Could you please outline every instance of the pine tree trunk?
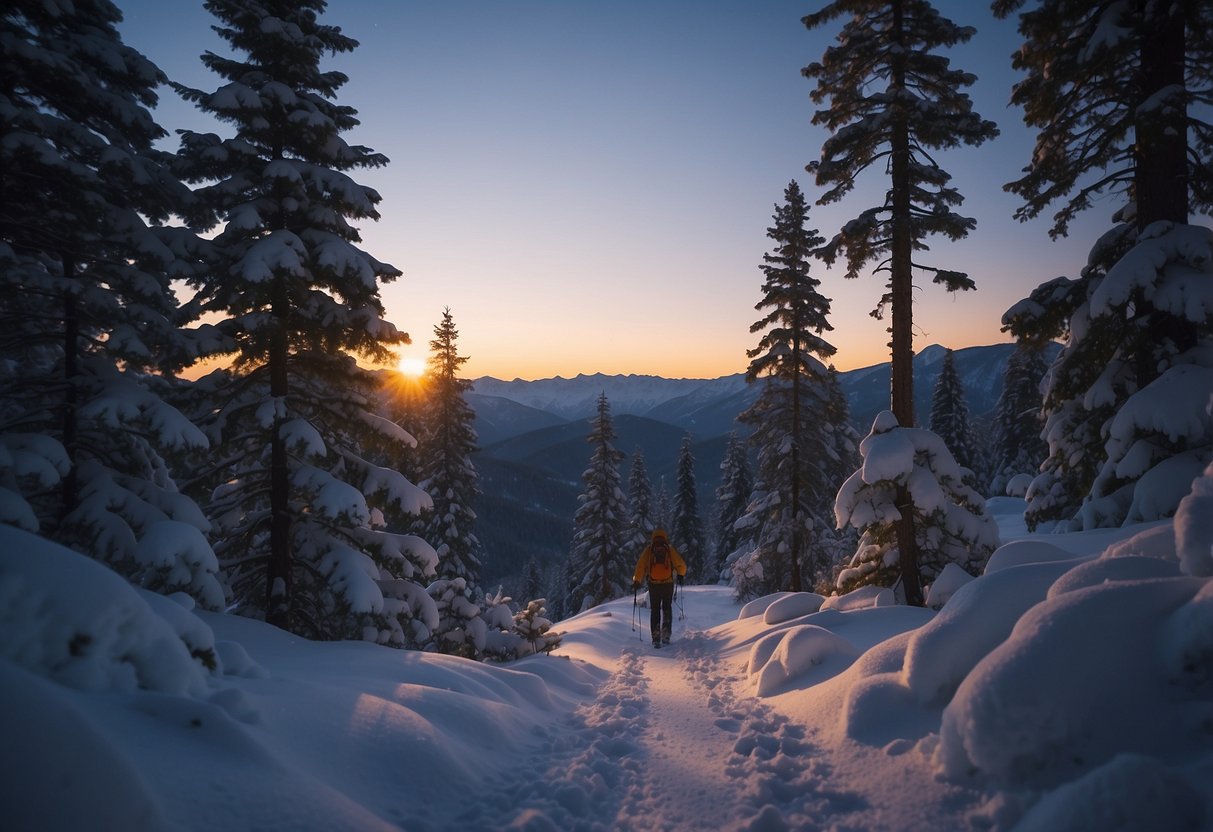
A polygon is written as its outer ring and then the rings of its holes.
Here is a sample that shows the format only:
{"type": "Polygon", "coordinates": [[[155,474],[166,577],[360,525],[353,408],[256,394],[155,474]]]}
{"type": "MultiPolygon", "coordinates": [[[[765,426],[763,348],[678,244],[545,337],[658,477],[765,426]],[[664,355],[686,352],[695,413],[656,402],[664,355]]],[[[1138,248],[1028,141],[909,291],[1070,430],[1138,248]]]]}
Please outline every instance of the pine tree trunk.
{"type": "MultiPolygon", "coordinates": [[[[76,295],[69,290],[63,295],[64,331],[64,396],[61,425],[63,446],[69,462],[69,469],[62,481],[60,492],[60,522],[77,507],[79,486],[78,469],[78,382],[79,318],[76,295]]],[[[70,286],[74,283],[76,267],[74,257],[66,254],[61,261],[65,282],[70,286]]]]}
{"type": "Polygon", "coordinates": [[[292,581],[291,570],[288,457],[282,432],[283,422],[281,407],[285,402],[289,388],[287,367],[288,351],[286,328],[287,302],[284,285],[280,281],[276,288],[272,308],[276,328],[271,341],[269,353],[270,395],[279,401],[279,408],[272,426],[270,476],[270,556],[267,570],[266,593],[266,621],[284,629],[289,629],[292,581]]]}
{"type": "MultiPolygon", "coordinates": [[[[1139,232],[1158,220],[1185,224],[1189,220],[1186,111],[1180,91],[1185,85],[1184,66],[1186,39],[1184,19],[1178,4],[1153,0],[1138,0],[1140,69],[1139,86],[1140,104],[1165,91],[1171,107],[1150,106],[1140,111],[1134,125],[1136,140],[1134,147],[1134,192],[1137,204],[1137,228],[1139,232]]],[[[1180,350],[1195,346],[1190,331],[1172,326],[1168,316],[1159,315],[1142,291],[1134,295],[1134,311],[1139,320],[1147,322],[1147,332],[1143,332],[1134,358],[1138,387],[1148,386],[1158,375],[1157,347],[1169,341],[1175,342],[1180,350]]]]}
{"type": "MultiPolygon", "coordinates": [[[[1171,107],[1149,107],[1140,113],[1133,126],[1136,134],[1134,187],[1137,204],[1137,226],[1139,231],[1159,220],[1187,223],[1189,216],[1187,158],[1188,143],[1185,106],[1180,91],[1167,94],[1171,107]]],[[[1142,104],[1166,89],[1183,90],[1185,85],[1184,65],[1186,46],[1185,24],[1180,4],[1150,0],[1138,0],[1141,24],[1139,36],[1141,66],[1140,73],[1140,95],[1142,104]]]]}
{"type": "MultiPolygon", "coordinates": [[[[891,349],[891,388],[892,412],[902,427],[914,427],[912,312],[912,252],[910,146],[908,120],[902,109],[905,104],[898,98],[891,105],[893,118],[891,146],[892,224],[890,279],[892,330],[891,349]]],[[[902,516],[897,529],[901,577],[907,603],[916,607],[923,604],[916,549],[912,503],[906,488],[898,488],[896,500],[902,516]]],[[[903,36],[904,26],[903,3],[899,0],[893,0],[893,34],[902,49],[893,62],[890,89],[895,97],[905,90],[906,80],[903,36]]]]}

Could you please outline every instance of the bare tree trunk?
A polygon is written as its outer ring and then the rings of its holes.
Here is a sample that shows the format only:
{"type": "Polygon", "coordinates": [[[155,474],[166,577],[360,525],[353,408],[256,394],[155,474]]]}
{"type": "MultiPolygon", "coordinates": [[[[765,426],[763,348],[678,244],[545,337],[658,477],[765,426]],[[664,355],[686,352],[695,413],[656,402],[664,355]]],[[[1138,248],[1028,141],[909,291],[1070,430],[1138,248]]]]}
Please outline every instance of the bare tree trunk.
{"type": "MultiPolygon", "coordinates": [[[[913,427],[915,423],[913,394],[912,253],[910,151],[909,127],[899,99],[893,102],[893,128],[891,145],[892,223],[890,282],[892,328],[891,351],[891,394],[892,412],[902,427],[913,427]]],[[[897,530],[901,576],[907,604],[917,606],[923,605],[911,500],[906,488],[898,488],[896,499],[901,516],[897,530]]],[[[903,56],[894,59],[890,87],[894,95],[905,88],[906,78],[903,56]]],[[[893,0],[894,35],[900,44],[904,27],[902,0],[893,0]]]]}
{"type": "MultiPolygon", "coordinates": [[[[1134,193],[1137,204],[1137,228],[1139,232],[1158,220],[1186,224],[1189,218],[1186,106],[1183,97],[1185,85],[1184,67],[1186,44],[1185,24],[1180,4],[1150,0],[1138,0],[1140,65],[1138,114],[1134,126],[1136,141],[1134,145],[1134,193]],[[1141,106],[1161,97],[1166,99],[1167,106],[1141,106]]],[[[1149,322],[1135,356],[1135,368],[1139,387],[1145,387],[1158,376],[1157,346],[1172,340],[1181,351],[1195,345],[1195,339],[1189,328],[1170,326],[1169,316],[1157,314],[1142,291],[1134,295],[1134,310],[1139,319],[1149,322]]]]}
{"type": "Polygon", "coordinates": [[[1137,226],[1139,231],[1160,219],[1187,224],[1189,217],[1186,105],[1183,99],[1186,34],[1181,4],[1151,0],[1138,0],[1141,16],[1141,28],[1139,35],[1141,67],[1139,83],[1140,103],[1145,104],[1164,92],[1168,106],[1148,106],[1139,109],[1134,126],[1136,137],[1134,148],[1135,175],[1134,188],[1137,205],[1137,226]]]}

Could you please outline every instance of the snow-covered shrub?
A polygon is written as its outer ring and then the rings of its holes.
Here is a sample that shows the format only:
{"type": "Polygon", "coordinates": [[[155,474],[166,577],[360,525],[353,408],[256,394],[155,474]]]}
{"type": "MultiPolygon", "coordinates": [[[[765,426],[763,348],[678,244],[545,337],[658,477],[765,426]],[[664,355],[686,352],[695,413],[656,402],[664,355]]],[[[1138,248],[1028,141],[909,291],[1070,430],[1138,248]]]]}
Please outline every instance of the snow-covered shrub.
{"type": "Polygon", "coordinates": [[[863,585],[893,586],[899,575],[896,523],[902,517],[895,501],[898,487],[905,487],[913,503],[919,569],[924,582],[930,583],[952,562],[976,576],[998,543],[998,531],[992,517],[985,513],[983,498],[963,482],[963,470],[938,436],[924,429],[900,427],[892,413],[885,411],[876,417],[870,434],[860,444],[863,466],[846,481],[837,495],[835,510],[838,526],[849,524],[861,532],[859,546],[848,566],[839,573],[835,586],[844,593],[863,585]]]}

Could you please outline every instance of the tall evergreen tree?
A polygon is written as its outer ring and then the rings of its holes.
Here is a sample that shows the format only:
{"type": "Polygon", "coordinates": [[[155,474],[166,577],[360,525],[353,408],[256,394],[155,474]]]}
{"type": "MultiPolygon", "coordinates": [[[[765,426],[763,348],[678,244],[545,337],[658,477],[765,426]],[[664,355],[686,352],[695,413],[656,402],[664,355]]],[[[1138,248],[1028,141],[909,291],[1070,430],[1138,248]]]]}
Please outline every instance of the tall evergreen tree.
{"type": "Polygon", "coordinates": [[[439,578],[463,578],[471,595],[476,596],[480,588],[480,544],[474,532],[476,517],[472,504],[480,493],[479,476],[470,457],[476,452],[475,415],[465,396],[472,383],[459,377],[459,371],[468,358],[457,354],[458,333],[449,310],[445,309],[441,323],[434,327],[435,338],[430,342],[431,354],[426,380],[427,408],[421,424],[420,451],[421,486],[432,497],[433,509],[423,514],[419,534],[437,548],[439,578]]]}
{"type": "Polygon", "coordinates": [[[363,637],[402,645],[426,643],[438,618],[420,582],[434,575],[435,551],[418,537],[385,532],[394,515],[416,513],[431,500],[398,472],[369,463],[367,455],[392,458],[389,448],[413,444],[412,436],[373,411],[378,380],[354,361],[387,362],[393,346],[409,339],[384,319],[379,286],[400,274],[358,247],[361,237],[351,221],[378,219],[378,193],[352,180],[349,171],[386,165],[385,157],[347,141],[341,135],[356,125],[355,111],[332,100],[347,76],[319,69],[323,54],[349,52],[358,45],[336,27],[319,22],[324,0],[208,0],[205,7],[219,20],[215,29],[232,48],[232,56],[204,53],[202,62],[225,81],[214,93],[178,87],[183,97],[235,129],[232,138],[183,131],[179,165],[197,188],[200,222],[217,227],[215,257],[205,274],[193,279],[196,312],[221,318],[217,325],[234,343],[232,372],[217,372],[200,383],[207,428],[220,449],[203,475],[217,486],[209,510],[218,527],[218,549],[229,566],[239,608],[279,626],[317,638],[363,637]]]}
{"type": "Polygon", "coordinates": [[[740,418],[755,428],[751,440],[758,449],[759,478],[764,486],[765,499],[748,509],[758,517],[757,546],[751,554],[734,563],[734,574],[760,575],[764,591],[788,590],[799,591],[829,570],[825,550],[833,493],[838,483],[829,481],[829,461],[835,454],[835,431],[839,427],[827,422],[828,370],[821,362],[836,351],[821,335],[832,328],[828,321],[829,301],[816,290],[821,282],[810,274],[810,264],[823,239],[806,226],[809,211],[797,182],[792,181],[784,192],[785,202],[775,207],[774,224],[766,233],[775,245],[763,258],[763,296],[755,308],[766,313],[750,329],[762,333],[758,346],[748,351],[747,381],[764,384],[757,401],[740,418]],[[807,565],[809,581],[802,575],[807,565]]]}
{"type": "Polygon", "coordinates": [[[659,480],[654,496],[652,516],[655,528],[668,528],[672,517],[671,499],[664,475],[659,480]]]}
{"type": "Polygon", "coordinates": [[[528,559],[524,569],[523,580],[523,597],[530,599],[543,599],[547,592],[547,583],[543,571],[536,558],[533,556],[528,559]]]}
{"type": "MultiPolygon", "coordinates": [[[[1206,253],[1213,244],[1208,228],[1186,226],[1192,213],[1213,212],[1213,125],[1206,116],[1213,97],[1213,8],[1194,0],[1176,3],[1048,0],[1019,15],[1025,42],[1014,62],[1025,74],[1011,98],[1024,107],[1025,123],[1039,130],[1036,147],[1024,176],[1006,187],[1026,200],[1016,216],[1027,220],[1061,200],[1050,234],[1065,235],[1071,221],[1101,194],[1122,196],[1126,203],[1114,219],[1121,224],[1099,240],[1079,278],[1048,281],[1004,315],[1004,325],[1020,338],[1036,342],[1061,337],[1066,343],[1047,374],[1043,405],[1050,453],[1028,493],[1028,525],[1052,520],[1087,528],[1171,514],[1180,495],[1162,502],[1154,485],[1138,490],[1137,483],[1191,476],[1213,453],[1213,430],[1177,430],[1175,425],[1200,423],[1203,404],[1184,394],[1195,385],[1213,383],[1213,320],[1191,294],[1213,281],[1213,265],[1206,253]],[[1139,415],[1147,409],[1149,398],[1170,398],[1165,424],[1139,415]]],[[[994,10],[1005,15],[1023,7],[1019,0],[1000,0],[994,10]]]]}
{"type": "Polygon", "coordinates": [[[996,458],[993,478],[990,484],[990,494],[997,496],[1003,494],[1012,478],[1022,474],[1035,474],[1048,453],[1047,447],[1041,437],[1042,423],[1042,398],[1039,385],[1047,367],[1043,349],[1033,347],[1025,343],[1018,343],[1006,366],[1002,388],[996,408],[994,430],[996,449],[996,458]]]}
{"type": "Polygon", "coordinates": [[[978,459],[969,418],[968,406],[964,398],[964,387],[956,370],[953,351],[948,349],[945,354],[942,367],[933,392],[929,426],[946,444],[958,464],[975,473],[978,467],[978,459]]]}
{"type": "Polygon", "coordinates": [[[197,506],[178,491],[165,455],[207,445],[204,435],[165,400],[165,387],[154,374],[171,374],[191,359],[198,344],[181,326],[182,317],[170,283],[186,274],[202,244],[189,230],[159,225],[186,205],[191,193],[169,170],[168,157],[153,147],[166,134],[151,115],[164,74],[143,55],[123,43],[117,29],[122,13],[108,0],[86,0],[63,4],[14,0],[0,11],[0,342],[0,521],[21,525],[105,561],[140,584],[164,591],[185,590],[207,607],[221,607],[225,598],[216,578],[217,562],[203,535],[208,526],[197,506]]]}
{"type": "MultiPolygon", "coordinates": [[[[891,307],[892,411],[902,426],[914,426],[912,290],[914,270],[926,271],[949,291],[975,288],[965,273],[928,266],[916,260],[913,252],[925,250],[927,237],[941,234],[953,241],[965,237],[976,223],[954,211],[964,199],[949,183],[951,176],[933,159],[932,151],[982,143],[998,135],[996,126],[974,114],[969,97],[963,92],[976,78],[950,66],[949,60],[934,51],[968,41],[975,32],[943,18],[927,0],[837,0],[802,20],[810,30],[846,16],[836,46],[829,47],[821,60],[804,68],[803,75],[818,82],[811,98],[830,105],[814,114],[813,123],[825,126],[831,134],[822,147],[820,160],[809,165],[819,185],[828,187],[817,204],[837,203],[853,189],[861,173],[878,163],[887,169],[891,184],[879,204],[860,212],[821,251],[828,264],[845,252],[848,277],[853,277],[875,260],[877,272],[888,273],[887,288],[873,314],[880,318],[886,306],[891,307]]],[[[912,511],[903,512],[898,534],[902,577],[908,603],[920,606],[923,600],[917,572],[912,511]]],[[[909,506],[910,494],[900,490],[895,497],[899,505],[909,506]]]]}
{"type": "Polygon", "coordinates": [[[753,478],[745,440],[733,431],[729,436],[724,456],[720,465],[721,479],[715,493],[716,501],[716,528],[713,544],[714,557],[705,567],[703,580],[712,583],[719,581],[726,558],[741,547],[744,539],[743,533],[736,528],[737,521],[744,515],[753,489],[753,478]]]}
{"type": "Polygon", "coordinates": [[[613,444],[615,433],[606,396],[601,394],[587,441],[594,447],[589,465],[582,476],[585,488],[579,497],[580,505],[574,520],[575,528],[569,571],[570,592],[566,612],[572,614],[622,596],[630,582],[632,566],[624,552],[627,508],[621,487],[619,464],[624,455],[613,444]]]}
{"type": "Polygon", "coordinates": [[[698,498],[691,438],[688,434],[681,444],[677,467],[677,490],[675,495],[673,520],[671,526],[672,539],[687,565],[689,578],[695,583],[704,579],[705,548],[703,530],[698,509],[698,498]]]}
{"type": "Polygon", "coordinates": [[[637,448],[632,458],[628,481],[628,526],[625,550],[638,556],[649,543],[653,530],[658,527],[654,517],[652,490],[642,449],[637,448]]]}

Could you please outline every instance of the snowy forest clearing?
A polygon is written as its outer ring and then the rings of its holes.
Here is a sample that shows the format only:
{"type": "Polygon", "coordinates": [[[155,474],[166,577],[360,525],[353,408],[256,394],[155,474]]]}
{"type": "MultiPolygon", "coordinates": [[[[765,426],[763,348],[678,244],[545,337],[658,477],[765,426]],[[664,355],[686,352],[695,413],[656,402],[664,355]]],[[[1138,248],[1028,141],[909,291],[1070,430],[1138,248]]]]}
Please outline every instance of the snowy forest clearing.
{"type": "MultiPolygon", "coordinates": [[[[152,593],[141,593],[97,563],[17,530],[0,527],[0,596],[5,617],[0,712],[5,736],[0,793],[5,829],[690,829],[1201,829],[1213,818],[1210,673],[1213,648],[1213,598],[1207,581],[1178,575],[1168,522],[1124,530],[1027,537],[1002,548],[985,576],[966,584],[941,611],[828,602],[836,607],[801,616],[811,596],[777,596],[740,610],[727,587],[687,587],[672,646],[655,651],[647,642],[647,608],[634,630],[630,596],[564,621],[561,649],[502,666],[360,643],[315,643],[238,616],[184,611],[152,593]],[[218,662],[213,672],[188,657],[210,643],[218,662]]],[[[1003,534],[1016,528],[1021,501],[997,500],[1003,534]]]]}

